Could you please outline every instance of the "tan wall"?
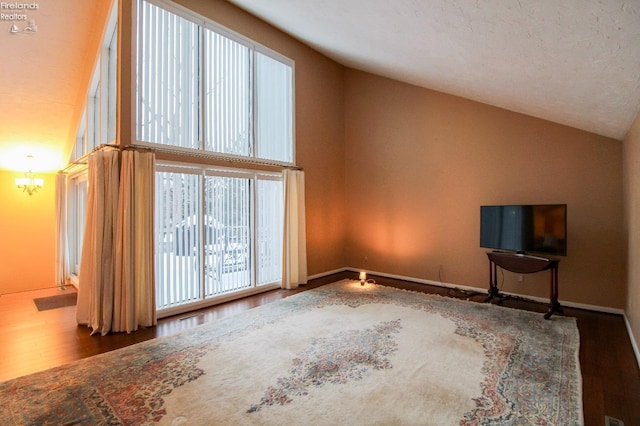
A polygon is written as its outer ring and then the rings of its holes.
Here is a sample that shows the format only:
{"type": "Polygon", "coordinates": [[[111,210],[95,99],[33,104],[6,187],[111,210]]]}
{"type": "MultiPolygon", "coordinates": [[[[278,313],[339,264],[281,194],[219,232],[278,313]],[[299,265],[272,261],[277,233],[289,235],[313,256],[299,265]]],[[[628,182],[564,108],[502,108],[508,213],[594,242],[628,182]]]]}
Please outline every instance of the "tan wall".
{"type": "Polygon", "coordinates": [[[625,219],[628,236],[628,273],[626,314],[634,336],[636,344],[640,344],[640,264],[638,260],[640,256],[640,113],[624,140],[624,179],[625,201],[625,219]]]}
{"type": "MultiPolygon", "coordinates": [[[[182,0],[182,4],[295,60],[296,96],[296,161],[306,172],[308,260],[311,275],[349,266],[410,277],[484,288],[488,282],[488,267],[484,249],[478,248],[480,204],[520,203],[568,203],[569,215],[569,255],[560,262],[560,296],[562,300],[618,308],[624,307],[626,255],[622,205],[621,142],[478,103],[351,70],[347,70],[281,32],[221,0],[182,0]]],[[[54,240],[53,179],[51,175],[40,198],[18,198],[11,178],[0,183],[0,193],[8,207],[1,210],[0,221],[10,237],[2,249],[4,271],[0,273],[0,293],[53,285],[54,240]],[[38,248],[40,268],[31,268],[33,247],[38,248]]],[[[511,292],[547,297],[548,277],[544,274],[529,275],[519,284],[515,275],[506,273],[503,288],[511,292]]],[[[120,118],[124,143],[130,141],[131,85],[123,79],[120,118]]],[[[125,79],[131,75],[130,52],[127,47],[132,35],[126,29],[121,38],[124,47],[120,70],[125,79]]],[[[128,15],[132,0],[124,0],[121,5],[128,15]]]]}
{"type": "MultiPolygon", "coordinates": [[[[344,157],[344,144],[343,67],[271,26],[226,2],[217,0],[183,0],[178,3],[280,53],[295,61],[295,111],[296,163],[305,170],[306,190],[308,274],[312,275],[341,268],[345,265],[343,244],[345,232],[344,157]]],[[[126,126],[127,118],[131,116],[131,108],[125,104],[122,115],[123,142],[127,143],[131,136],[126,126]]],[[[127,58],[131,56],[126,51],[120,68],[123,75],[130,76],[131,65],[127,58]]],[[[121,99],[131,99],[130,90],[125,83],[121,99]]],[[[125,43],[132,36],[125,32],[122,37],[125,43]]],[[[130,7],[130,0],[123,2],[125,9],[130,7]]]]}
{"type": "MultiPolygon", "coordinates": [[[[297,164],[305,169],[307,197],[307,226],[309,273],[315,274],[343,267],[345,263],[343,244],[345,229],[343,119],[343,67],[330,60],[279,31],[223,1],[195,0],[183,2],[218,22],[251,38],[295,60],[296,98],[296,148],[297,164]]],[[[4,204],[0,212],[0,220],[3,243],[0,247],[0,294],[54,286],[54,231],[55,227],[54,196],[55,175],[47,175],[43,192],[30,197],[19,192],[13,184],[14,173],[0,172],[0,198],[4,204]]],[[[122,51],[120,71],[122,90],[118,116],[124,143],[131,140],[131,87],[129,83],[131,74],[130,48],[131,32],[121,24],[122,51]]],[[[131,19],[131,0],[120,2],[123,13],[123,23],[131,19]]]]}
{"type": "Polygon", "coordinates": [[[2,240],[0,247],[0,294],[55,286],[54,275],[55,242],[54,238],[55,226],[55,174],[36,174],[44,180],[44,187],[31,196],[15,188],[15,177],[22,177],[21,173],[4,171],[0,171],[0,199],[2,203],[0,210],[0,233],[2,240]]]}
{"type": "MultiPolygon", "coordinates": [[[[78,82],[78,92],[75,99],[74,110],[71,121],[64,124],[69,127],[67,140],[58,144],[57,148],[61,151],[63,160],[67,162],[70,157],[76,141],[77,132],[84,114],[84,109],[87,99],[92,77],[98,61],[98,54],[102,48],[104,34],[107,29],[109,15],[113,7],[114,0],[103,1],[96,2],[91,32],[86,36],[87,44],[87,56],[84,63],[79,63],[76,69],[76,75],[73,76],[75,81],[78,82]]],[[[58,164],[58,168],[63,168],[66,164],[58,164]]]]}
{"type": "MultiPolygon", "coordinates": [[[[347,222],[346,250],[347,265],[390,274],[482,288],[488,285],[488,262],[485,249],[479,248],[479,206],[491,204],[529,204],[566,203],[568,207],[568,256],[561,259],[559,272],[560,300],[617,308],[624,308],[626,252],[622,209],[621,142],[464,99],[401,83],[350,69],[346,74],[345,115],[347,222]]],[[[527,275],[520,284],[515,274],[505,273],[503,290],[548,298],[548,273],[527,275]]]]}
{"type": "MultiPolygon", "coordinates": [[[[14,180],[21,173],[2,170],[0,174],[0,233],[2,237],[0,247],[0,294],[37,289],[55,286],[54,276],[55,246],[55,173],[36,173],[45,180],[44,188],[32,196],[20,193],[13,184],[14,180]]],[[[75,138],[95,60],[89,53],[96,54],[101,41],[101,36],[112,1],[113,0],[96,2],[93,27],[91,33],[86,36],[88,49],[86,62],[77,64],[75,75],[70,76],[70,80],[81,83],[70,85],[79,91],[74,94],[73,114],[66,114],[67,103],[59,104],[60,113],[47,117],[40,115],[34,120],[34,111],[26,109],[36,130],[41,129],[47,136],[39,146],[26,141],[39,139],[33,137],[33,129],[29,129],[31,136],[25,138],[17,134],[12,135],[13,140],[26,142],[16,142],[16,149],[28,149],[27,154],[34,154],[34,170],[43,169],[51,171],[61,167],[60,161],[68,160],[75,138]],[[53,140],[50,136],[55,128],[68,129],[68,140],[53,140]]],[[[33,101],[40,104],[49,100],[43,99],[33,101]]],[[[39,37],[32,40],[37,44],[39,37]]]]}

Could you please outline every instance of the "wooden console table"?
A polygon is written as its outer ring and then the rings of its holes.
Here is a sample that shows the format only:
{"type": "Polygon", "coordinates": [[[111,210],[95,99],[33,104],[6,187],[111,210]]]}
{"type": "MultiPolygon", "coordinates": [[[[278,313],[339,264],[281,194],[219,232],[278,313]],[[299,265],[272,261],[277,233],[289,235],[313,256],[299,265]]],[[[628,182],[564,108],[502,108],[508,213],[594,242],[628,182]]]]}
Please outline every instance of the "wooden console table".
{"type": "Polygon", "coordinates": [[[497,286],[497,266],[509,271],[520,274],[527,274],[550,270],[551,277],[550,284],[550,300],[548,312],[543,317],[548,320],[554,312],[562,314],[563,310],[558,300],[558,268],[559,260],[521,254],[502,252],[488,252],[487,255],[489,259],[490,269],[490,283],[488,295],[484,302],[490,301],[493,297],[502,297],[497,286]]]}

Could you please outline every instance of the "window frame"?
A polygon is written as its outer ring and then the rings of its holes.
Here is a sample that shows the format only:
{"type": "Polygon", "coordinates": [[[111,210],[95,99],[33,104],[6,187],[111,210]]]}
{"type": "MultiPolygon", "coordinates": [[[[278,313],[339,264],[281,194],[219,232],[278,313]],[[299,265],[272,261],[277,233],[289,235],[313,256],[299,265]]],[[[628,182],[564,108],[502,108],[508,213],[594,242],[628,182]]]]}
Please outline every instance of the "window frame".
{"type": "MultiPolygon", "coordinates": [[[[137,90],[133,90],[131,96],[132,107],[131,132],[136,145],[145,146],[160,150],[165,149],[172,152],[219,158],[287,167],[296,166],[296,130],[295,97],[296,90],[295,73],[295,61],[278,52],[185,7],[168,0],[137,0],[132,3],[132,34],[136,34],[132,39],[132,74],[138,86],[138,63],[142,61],[142,50],[138,48],[138,16],[142,3],[146,2],[163,9],[195,24],[201,29],[205,29],[219,34],[250,49],[250,90],[251,94],[250,105],[251,113],[249,126],[250,130],[250,151],[249,156],[236,155],[214,151],[208,151],[204,149],[204,121],[203,117],[205,113],[204,98],[206,89],[204,83],[205,78],[200,79],[200,95],[198,111],[199,129],[198,149],[164,144],[142,140],[138,136],[138,125],[137,120],[140,103],[138,97],[137,90]],[[291,72],[290,87],[290,109],[291,161],[284,161],[268,159],[257,157],[255,152],[256,134],[255,126],[256,100],[255,76],[256,72],[256,53],[262,54],[289,67],[291,72]]],[[[202,47],[204,43],[204,32],[200,31],[200,44],[199,59],[201,72],[207,70],[204,61],[205,54],[202,47]]]]}
{"type": "MultiPolygon", "coordinates": [[[[180,162],[167,160],[161,160],[156,163],[155,172],[185,173],[199,177],[198,189],[200,197],[197,201],[198,207],[198,234],[197,263],[200,269],[198,273],[199,296],[197,300],[175,304],[164,308],[156,306],[158,318],[161,318],[197,309],[230,300],[282,287],[282,274],[279,280],[265,283],[259,283],[257,259],[259,259],[257,211],[258,185],[258,180],[266,180],[283,182],[283,172],[270,172],[258,170],[180,162]],[[204,218],[206,214],[205,203],[205,179],[212,176],[217,177],[236,177],[249,179],[250,183],[249,205],[249,235],[250,243],[249,264],[250,284],[245,288],[216,295],[207,295],[205,275],[205,265],[203,261],[205,254],[204,218]]],[[[157,293],[160,278],[157,273],[154,288],[157,293]]],[[[156,214],[154,214],[154,235],[156,235],[156,214]]],[[[157,260],[153,260],[156,268],[157,260]]],[[[160,253],[156,252],[156,259],[160,253]]]]}
{"type": "MultiPolygon", "coordinates": [[[[115,0],[112,5],[99,48],[85,97],[85,101],[77,128],[75,140],[70,157],[71,163],[82,158],[98,146],[104,143],[116,143],[117,135],[118,62],[118,0],[115,0]]],[[[67,233],[69,253],[69,279],[78,287],[84,233],[88,184],[88,168],[86,164],[76,168],[68,177],[67,222],[67,233]],[[82,203],[79,202],[82,195],[82,203]]]]}
{"type": "Polygon", "coordinates": [[[75,285],[79,284],[80,265],[81,261],[85,222],[88,184],[88,170],[84,169],[68,176],[67,224],[67,234],[69,249],[69,278],[75,285]],[[82,202],[79,201],[82,197],[82,202]]]}
{"type": "Polygon", "coordinates": [[[100,45],[87,91],[81,117],[76,134],[76,139],[71,156],[71,161],[76,160],[87,154],[100,145],[115,143],[117,139],[117,129],[118,67],[118,1],[116,0],[113,4],[100,45]]]}

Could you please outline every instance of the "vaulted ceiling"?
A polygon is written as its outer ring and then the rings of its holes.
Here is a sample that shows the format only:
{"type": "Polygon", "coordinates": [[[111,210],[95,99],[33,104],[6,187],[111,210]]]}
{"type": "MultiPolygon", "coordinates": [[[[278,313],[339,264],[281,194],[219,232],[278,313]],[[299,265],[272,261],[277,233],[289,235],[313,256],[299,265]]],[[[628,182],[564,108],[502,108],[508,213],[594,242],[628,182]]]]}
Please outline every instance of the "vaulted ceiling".
{"type": "MultiPolygon", "coordinates": [[[[602,0],[229,0],[234,4],[257,16],[346,66],[530,115],[618,139],[623,138],[640,109],[640,0],[602,0]]],[[[35,154],[40,171],[54,171],[65,164],[72,139],[77,127],[83,96],[93,64],[96,43],[111,2],[106,0],[56,0],[36,3],[37,9],[2,9],[3,14],[20,14],[15,21],[0,20],[0,169],[21,170],[27,154],[35,154]],[[37,31],[29,31],[30,20],[37,31]]]]}
{"type": "Polygon", "coordinates": [[[50,0],[37,2],[2,2],[0,12],[5,16],[11,16],[14,20],[0,19],[0,52],[2,64],[0,68],[0,169],[23,171],[26,167],[26,155],[34,155],[34,170],[54,171],[65,165],[68,137],[76,131],[82,93],[86,90],[87,80],[95,58],[95,52],[91,45],[99,36],[110,2],[106,0],[50,0]],[[38,8],[8,8],[12,5],[34,5],[38,8]]]}
{"type": "Polygon", "coordinates": [[[623,138],[640,109],[640,0],[301,0],[229,0],[234,4],[259,17],[346,66],[530,115],[618,139],[623,138]]]}

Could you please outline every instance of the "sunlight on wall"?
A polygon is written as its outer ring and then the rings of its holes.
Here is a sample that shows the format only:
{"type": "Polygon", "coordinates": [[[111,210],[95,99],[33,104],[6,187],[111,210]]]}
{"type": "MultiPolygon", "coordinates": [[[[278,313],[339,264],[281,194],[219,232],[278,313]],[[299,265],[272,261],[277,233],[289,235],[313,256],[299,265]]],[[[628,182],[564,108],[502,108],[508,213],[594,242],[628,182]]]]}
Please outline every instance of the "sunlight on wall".
{"type": "Polygon", "coordinates": [[[420,238],[420,234],[416,232],[415,227],[412,230],[408,222],[402,222],[400,226],[396,223],[388,222],[383,224],[372,224],[374,230],[367,233],[368,244],[373,251],[379,253],[392,254],[401,258],[412,257],[418,250],[422,251],[426,248],[428,241],[420,238]],[[401,225],[406,223],[406,227],[401,225]]]}
{"type": "Polygon", "coordinates": [[[19,172],[27,172],[30,166],[26,156],[31,155],[34,157],[31,162],[32,172],[48,173],[55,172],[63,168],[68,163],[63,157],[63,146],[44,143],[29,142],[17,143],[13,144],[6,144],[0,150],[0,169],[19,172]]]}
{"type": "Polygon", "coordinates": [[[14,180],[22,175],[18,172],[0,171],[0,195],[3,205],[0,211],[0,231],[3,237],[0,246],[0,257],[2,264],[0,271],[0,294],[55,286],[54,274],[55,264],[55,173],[42,173],[38,176],[44,179],[44,187],[31,196],[16,188],[14,180]]]}

